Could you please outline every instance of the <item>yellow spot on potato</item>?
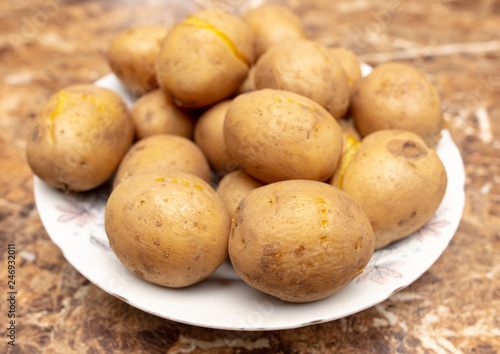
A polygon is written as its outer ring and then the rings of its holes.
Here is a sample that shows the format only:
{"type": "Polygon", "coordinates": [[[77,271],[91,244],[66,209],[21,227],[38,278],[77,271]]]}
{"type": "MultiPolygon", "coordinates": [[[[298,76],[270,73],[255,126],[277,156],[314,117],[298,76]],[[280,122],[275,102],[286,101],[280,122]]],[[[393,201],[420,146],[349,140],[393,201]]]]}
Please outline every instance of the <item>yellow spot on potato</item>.
{"type": "Polygon", "coordinates": [[[321,240],[321,245],[323,246],[327,239],[327,236],[322,236],[320,240],[321,240]]]}
{"type": "Polygon", "coordinates": [[[185,181],[182,183],[187,186],[189,186],[189,182],[185,181]]]}
{"type": "Polygon", "coordinates": [[[202,186],[196,184],[195,187],[196,189],[201,190],[202,190],[202,186]]]}
{"type": "Polygon", "coordinates": [[[155,179],[157,181],[163,182],[164,180],[164,178],[163,177],[160,177],[155,179]]]}
{"type": "Polygon", "coordinates": [[[326,215],[327,211],[326,209],[321,209],[322,214],[325,215],[326,215]]]}
{"type": "Polygon", "coordinates": [[[322,221],[322,225],[323,227],[327,227],[328,221],[329,220],[323,219],[322,221]]]}
{"type": "Polygon", "coordinates": [[[177,183],[179,181],[175,179],[171,181],[174,183],[177,183]]]}
{"type": "Polygon", "coordinates": [[[218,29],[214,26],[200,19],[193,16],[189,16],[182,24],[195,27],[209,30],[222,39],[237,58],[243,62],[246,66],[250,67],[250,62],[248,58],[244,54],[239,51],[235,45],[227,35],[218,29]]]}
{"type": "Polygon", "coordinates": [[[325,204],[325,202],[323,198],[322,197],[318,197],[318,202],[321,204],[325,204]]]}
{"type": "Polygon", "coordinates": [[[348,149],[345,153],[342,158],[341,165],[339,171],[339,178],[337,188],[342,189],[343,176],[348,164],[351,162],[356,152],[359,148],[361,146],[361,142],[354,142],[348,149]]]}
{"type": "Polygon", "coordinates": [[[66,107],[67,103],[67,97],[66,93],[62,90],[58,92],[58,100],[56,108],[50,115],[49,126],[49,133],[53,143],[55,143],[54,126],[54,119],[61,114],[62,114],[66,107]]]}

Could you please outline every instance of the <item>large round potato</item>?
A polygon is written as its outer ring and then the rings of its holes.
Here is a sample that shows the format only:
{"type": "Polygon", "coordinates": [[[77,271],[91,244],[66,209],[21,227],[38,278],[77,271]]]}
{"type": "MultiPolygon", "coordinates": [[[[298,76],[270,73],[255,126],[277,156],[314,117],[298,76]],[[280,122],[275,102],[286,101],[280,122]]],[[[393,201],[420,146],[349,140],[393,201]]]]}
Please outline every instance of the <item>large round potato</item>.
{"type": "Polygon", "coordinates": [[[230,219],[221,200],[210,186],[203,180],[188,173],[172,170],[166,173],[150,172],[134,176],[121,183],[112,193],[106,205],[105,226],[110,245],[116,255],[126,267],[140,277],[150,282],[167,287],[184,287],[203,280],[217,269],[227,256],[227,248],[230,219]]]}
{"type": "Polygon", "coordinates": [[[305,33],[300,18],[293,13],[289,8],[278,5],[263,5],[263,6],[250,10],[243,16],[243,20],[248,24],[254,37],[254,47],[256,58],[258,58],[272,46],[288,40],[305,39],[305,33]]]}
{"type": "Polygon", "coordinates": [[[432,218],[443,199],[447,184],[447,176],[446,171],[440,159],[434,150],[428,147],[422,139],[416,134],[399,130],[383,130],[368,135],[350,158],[350,162],[344,168],[341,185],[341,189],[351,196],[366,212],[372,225],[375,236],[375,249],[379,249],[416,231],[432,218]]]}
{"type": "Polygon", "coordinates": [[[282,180],[295,179],[307,179],[323,181],[330,177],[334,172],[339,160],[342,149],[342,132],[337,122],[328,112],[315,102],[303,96],[291,92],[276,90],[266,89],[251,92],[236,97],[229,106],[224,125],[224,136],[227,148],[230,154],[247,173],[259,180],[270,183],[282,180]]]}
{"type": "Polygon", "coordinates": [[[376,67],[373,72],[361,81],[356,92],[353,97],[352,108],[353,117],[359,132],[364,136],[376,131],[386,129],[401,129],[413,132],[421,136],[429,146],[434,147],[439,140],[442,126],[442,115],[439,97],[435,88],[420,71],[409,65],[398,63],[386,63],[376,67]]]}
{"type": "Polygon", "coordinates": [[[155,73],[155,63],[161,47],[161,43],[167,34],[168,29],[162,26],[148,25],[130,27],[118,35],[111,44],[108,54],[108,60],[112,70],[127,88],[135,95],[141,95],[156,88],[158,86],[155,73]]]}
{"type": "Polygon", "coordinates": [[[174,102],[170,94],[159,89],[150,92],[144,95],[135,102],[130,110],[136,131],[136,135],[139,140],[149,136],[160,134],[169,134],[182,136],[190,139],[193,133],[194,119],[189,113],[177,107],[174,102]]]}
{"type": "Polygon", "coordinates": [[[253,178],[243,171],[239,169],[238,171],[234,171],[224,176],[220,181],[216,191],[225,205],[229,215],[232,219],[236,211],[239,204],[244,197],[253,190],[264,185],[263,183],[253,178]]]}
{"type": "Polygon", "coordinates": [[[345,193],[325,183],[301,180],[294,180],[275,183],[255,189],[242,200],[233,219],[229,240],[229,255],[235,270],[246,283],[257,289],[286,301],[297,302],[307,302],[322,299],[342,289],[361,273],[373,254],[374,246],[373,232],[366,214],[356,202],[345,193]]]}
{"type": "Polygon", "coordinates": [[[54,187],[65,190],[80,191],[87,191],[100,185],[111,177],[132,142],[134,134],[133,124],[125,104],[119,95],[107,89],[89,85],[76,85],[67,87],[52,95],[35,119],[29,134],[26,150],[28,163],[35,174],[45,182],[54,187]]]}
{"type": "Polygon", "coordinates": [[[223,129],[225,117],[231,100],[225,100],[213,106],[202,114],[196,123],[194,130],[194,140],[204,153],[214,171],[219,175],[223,175],[228,172],[235,170],[238,166],[236,162],[229,154],[224,140],[223,129]]]}
{"type": "Polygon", "coordinates": [[[140,140],[132,146],[123,158],[116,173],[113,184],[113,188],[131,176],[142,173],[151,171],[162,172],[172,169],[183,171],[193,174],[201,178],[207,182],[211,181],[210,172],[210,167],[203,153],[197,145],[188,139],[179,136],[163,134],[148,137],[140,140]]]}
{"type": "Polygon", "coordinates": [[[253,61],[253,46],[252,35],[249,28],[240,18],[220,10],[205,10],[194,14],[172,28],[166,38],[157,61],[157,75],[160,86],[174,96],[178,105],[183,107],[194,108],[204,107],[226,98],[235,92],[244,80],[253,61]]]}
{"type": "Polygon", "coordinates": [[[278,44],[272,47],[260,58],[255,67],[255,85],[257,89],[270,88],[290,91],[306,96],[325,108],[338,120],[348,111],[350,93],[346,75],[340,63],[329,54],[327,48],[315,42],[306,40],[295,40],[278,44]]]}

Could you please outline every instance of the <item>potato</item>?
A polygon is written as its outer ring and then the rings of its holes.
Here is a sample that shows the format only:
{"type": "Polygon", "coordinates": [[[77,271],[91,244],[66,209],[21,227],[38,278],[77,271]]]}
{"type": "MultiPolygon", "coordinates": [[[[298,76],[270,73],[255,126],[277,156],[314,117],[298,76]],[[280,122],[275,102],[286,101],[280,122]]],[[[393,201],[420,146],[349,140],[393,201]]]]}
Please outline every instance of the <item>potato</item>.
{"type": "Polygon", "coordinates": [[[253,178],[240,169],[239,171],[234,171],[224,176],[219,183],[216,191],[225,205],[230,217],[233,218],[239,203],[248,193],[255,189],[264,185],[263,183],[253,178]]]}
{"type": "Polygon", "coordinates": [[[183,171],[193,174],[201,178],[207,182],[211,181],[210,170],[207,160],[198,146],[191,141],[183,137],[172,135],[162,134],[148,137],[141,140],[134,144],[124,157],[117,171],[113,184],[113,188],[131,176],[149,171],[162,172],[172,169],[183,171]]]}
{"type": "Polygon", "coordinates": [[[338,120],[347,112],[349,104],[349,88],[346,75],[342,67],[328,52],[327,48],[315,42],[306,40],[294,40],[275,45],[271,48],[260,58],[255,67],[255,85],[257,89],[270,88],[290,91],[306,96],[325,108],[338,120]]]}
{"type": "Polygon", "coordinates": [[[107,89],[88,84],[67,87],[52,95],[35,119],[29,133],[26,150],[28,163],[35,174],[46,183],[56,188],[74,191],[85,191],[90,190],[102,184],[111,177],[132,142],[134,134],[133,124],[125,104],[119,95],[107,89]]]}
{"type": "Polygon", "coordinates": [[[144,95],[134,103],[130,111],[134,124],[137,138],[142,139],[149,136],[160,134],[169,134],[182,136],[190,139],[193,133],[194,119],[189,113],[177,107],[173,101],[171,95],[159,89],[156,89],[144,95]]]}
{"type": "Polygon", "coordinates": [[[124,181],[112,192],[106,205],[105,218],[105,229],[112,249],[120,261],[130,270],[140,277],[150,282],[163,286],[176,288],[188,286],[206,278],[218,268],[227,256],[227,248],[230,219],[221,200],[210,186],[203,180],[191,174],[179,171],[172,170],[166,173],[150,172],[136,175],[124,181]]]}
{"type": "Polygon", "coordinates": [[[350,95],[352,96],[357,88],[357,86],[362,77],[362,74],[359,60],[354,52],[346,48],[340,47],[332,47],[328,49],[329,54],[338,61],[344,70],[347,78],[348,84],[350,91],[350,95]]]}
{"type": "Polygon", "coordinates": [[[253,46],[252,35],[249,28],[240,18],[220,10],[205,10],[194,14],[172,28],[166,38],[157,61],[157,76],[161,87],[172,94],[175,98],[175,102],[180,106],[190,108],[198,108],[208,106],[226,98],[235,92],[246,78],[249,68],[253,62],[253,46]]]}
{"type": "Polygon", "coordinates": [[[429,148],[419,136],[413,133],[399,130],[382,130],[369,135],[364,139],[351,158],[344,170],[341,185],[341,189],[351,196],[366,212],[372,225],[375,236],[375,249],[379,249],[416,231],[432,218],[439,206],[444,196],[447,184],[447,175],[444,167],[440,159],[433,149],[429,148]]]}
{"type": "Polygon", "coordinates": [[[435,147],[440,138],[440,134],[442,126],[442,116],[439,97],[435,88],[420,71],[409,65],[398,63],[386,63],[375,68],[372,73],[361,81],[357,91],[353,97],[352,108],[353,117],[358,130],[363,137],[378,130],[391,129],[400,129],[410,131],[421,136],[429,146],[435,147]]]}
{"type": "Polygon", "coordinates": [[[265,89],[240,95],[233,100],[229,107],[224,124],[224,136],[227,148],[230,154],[247,173],[257,179],[267,183],[291,179],[307,179],[323,181],[332,175],[338,163],[342,149],[342,135],[340,127],[334,118],[318,104],[308,98],[291,92],[277,90],[265,89]]]}
{"type": "Polygon", "coordinates": [[[144,26],[136,26],[128,29],[119,34],[113,41],[110,46],[108,54],[108,59],[111,69],[127,88],[130,91],[135,95],[139,96],[154,89],[158,86],[156,79],[155,68],[156,59],[160,51],[161,44],[168,31],[166,27],[154,25],[146,25],[144,26]]]}
{"type": "Polygon", "coordinates": [[[233,171],[238,168],[236,161],[230,156],[225,143],[223,133],[224,120],[231,100],[225,100],[213,106],[202,114],[196,124],[194,130],[194,140],[204,153],[213,169],[216,172],[220,175],[233,171]]]}
{"type": "Polygon", "coordinates": [[[263,6],[250,10],[243,16],[243,20],[248,24],[254,37],[254,50],[257,59],[272,46],[288,40],[302,39],[306,38],[302,24],[299,17],[294,14],[289,8],[278,5],[263,5],[263,6]]]}
{"type": "Polygon", "coordinates": [[[256,90],[255,83],[255,66],[252,66],[249,70],[247,76],[243,82],[240,86],[237,91],[237,94],[240,94],[248,92],[255,91],[256,90]]]}
{"type": "Polygon", "coordinates": [[[304,180],[295,180],[275,183],[255,189],[242,200],[233,219],[229,240],[229,255],[234,268],[241,278],[252,287],[286,301],[295,302],[306,302],[318,300],[329,296],[343,288],[362,272],[372,256],[374,248],[374,235],[367,216],[354,200],[343,192],[324,183],[304,180]]]}

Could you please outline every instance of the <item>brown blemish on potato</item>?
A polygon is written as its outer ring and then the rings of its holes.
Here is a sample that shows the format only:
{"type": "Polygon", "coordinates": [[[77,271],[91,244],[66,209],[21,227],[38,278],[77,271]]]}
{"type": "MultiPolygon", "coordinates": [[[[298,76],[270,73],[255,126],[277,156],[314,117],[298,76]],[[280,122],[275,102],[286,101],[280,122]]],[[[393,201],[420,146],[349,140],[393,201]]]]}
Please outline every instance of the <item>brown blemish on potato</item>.
{"type": "Polygon", "coordinates": [[[143,278],[144,275],[142,271],[138,270],[134,270],[134,273],[138,275],[139,277],[143,278]]]}
{"type": "Polygon", "coordinates": [[[164,253],[163,257],[166,258],[168,258],[170,254],[167,252],[165,253],[164,253]]]}
{"type": "Polygon", "coordinates": [[[158,239],[154,241],[154,244],[157,246],[161,245],[160,244],[160,243],[159,239],[158,239]]]}
{"type": "Polygon", "coordinates": [[[425,157],[428,153],[426,148],[419,143],[413,140],[395,139],[387,142],[387,149],[394,155],[404,157],[408,159],[416,159],[425,157]]]}
{"type": "Polygon", "coordinates": [[[321,242],[321,246],[322,246],[326,243],[327,239],[327,236],[324,236],[320,238],[321,242]]]}
{"type": "MultiPolygon", "coordinates": [[[[297,256],[302,256],[305,250],[305,249],[304,245],[300,245],[300,246],[296,248],[293,252],[294,255],[297,256]]],[[[280,256],[281,258],[281,255],[280,256]]]]}
{"type": "Polygon", "coordinates": [[[157,227],[161,227],[162,226],[162,222],[161,221],[157,221],[156,225],[157,227]]]}
{"type": "Polygon", "coordinates": [[[37,124],[34,129],[31,137],[31,141],[35,142],[34,141],[38,140],[39,137],[40,125],[37,124]]]}

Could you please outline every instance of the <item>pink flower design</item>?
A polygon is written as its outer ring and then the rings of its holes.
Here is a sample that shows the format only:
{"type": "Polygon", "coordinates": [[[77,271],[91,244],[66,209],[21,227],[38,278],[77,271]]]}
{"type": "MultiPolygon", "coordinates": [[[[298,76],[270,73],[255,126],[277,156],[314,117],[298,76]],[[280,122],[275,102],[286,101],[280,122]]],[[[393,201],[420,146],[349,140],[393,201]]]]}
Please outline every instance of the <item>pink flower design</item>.
{"type": "Polygon", "coordinates": [[[72,201],[68,201],[65,205],[57,206],[56,205],[56,209],[62,212],[62,213],[56,221],[66,223],[74,222],[78,227],[82,227],[88,223],[92,223],[96,219],[96,215],[89,209],[85,207],[82,203],[72,201]]]}
{"type": "Polygon", "coordinates": [[[436,215],[421,228],[414,233],[414,237],[421,242],[423,242],[427,236],[440,237],[442,232],[440,229],[450,224],[449,220],[442,219],[438,219],[440,218],[436,215]]]}
{"type": "Polygon", "coordinates": [[[90,242],[94,245],[106,251],[110,251],[111,249],[106,243],[102,241],[95,237],[96,236],[91,235],[90,238],[90,242]]]}
{"type": "Polygon", "coordinates": [[[404,262],[398,261],[388,261],[380,264],[370,265],[365,268],[365,273],[361,275],[357,278],[357,283],[359,283],[369,279],[370,280],[382,285],[386,284],[389,278],[401,278],[402,274],[396,268],[404,264],[404,262]]]}

